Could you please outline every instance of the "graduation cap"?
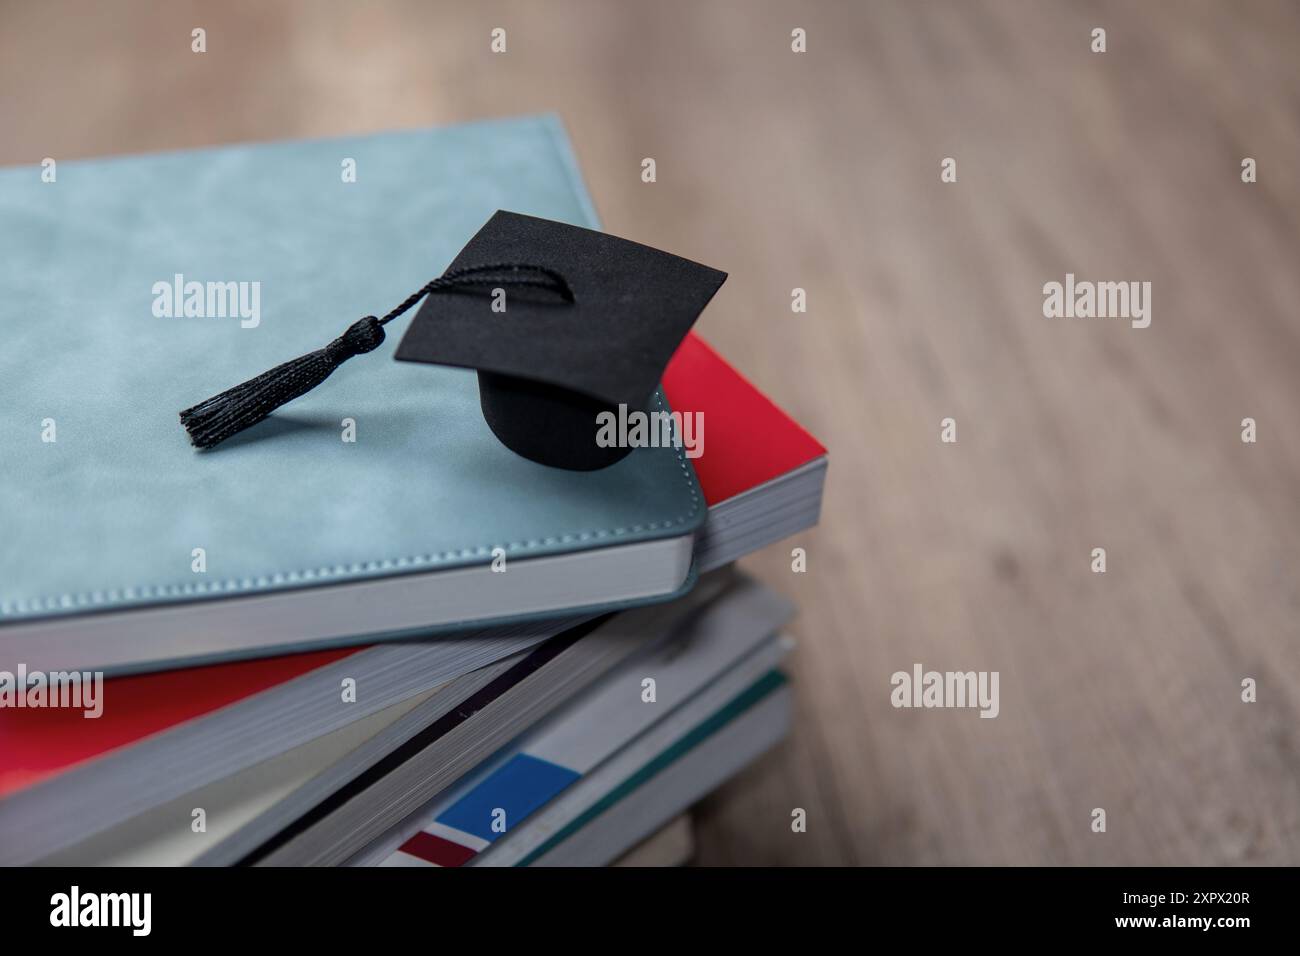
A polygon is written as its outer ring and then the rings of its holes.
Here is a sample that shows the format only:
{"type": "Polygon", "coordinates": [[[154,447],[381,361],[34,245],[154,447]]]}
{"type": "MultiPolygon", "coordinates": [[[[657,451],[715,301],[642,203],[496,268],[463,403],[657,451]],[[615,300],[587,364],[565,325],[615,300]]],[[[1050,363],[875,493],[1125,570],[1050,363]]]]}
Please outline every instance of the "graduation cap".
{"type": "Polygon", "coordinates": [[[645,410],[675,349],[726,278],[725,273],[637,243],[563,223],[498,210],[473,237],[442,276],[431,281],[382,318],[366,315],[327,347],[284,364],[182,412],[180,418],[196,447],[210,448],[266,417],[275,409],[319,384],[343,361],[382,345],[385,324],[425,300],[399,345],[396,359],[476,369],[483,417],[499,440],[517,453],[544,464],[578,470],[600,469],[622,458],[632,449],[597,445],[597,416],[602,412],[645,410]]]}

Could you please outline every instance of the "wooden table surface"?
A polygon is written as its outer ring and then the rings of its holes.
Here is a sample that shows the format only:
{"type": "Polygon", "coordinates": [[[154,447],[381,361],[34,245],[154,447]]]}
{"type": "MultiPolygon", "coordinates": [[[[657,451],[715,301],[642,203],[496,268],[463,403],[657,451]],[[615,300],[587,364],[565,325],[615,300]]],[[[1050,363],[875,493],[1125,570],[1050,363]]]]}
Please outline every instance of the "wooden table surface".
{"type": "Polygon", "coordinates": [[[1300,6],[1290,2],[1188,3],[944,2],[368,3],[0,2],[0,163],[13,163],[242,141],[361,132],[549,110],[563,115],[606,228],[724,268],[732,276],[700,325],[704,335],[830,446],[832,464],[820,529],[749,560],[752,571],[799,601],[794,737],[706,803],[696,816],[700,863],[769,863],[1300,863],[1300,6]],[[892,708],[890,674],[919,662],[931,670],[998,670],[1001,714],[892,708]],[[1065,277],[1152,282],[1152,322],[1043,318],[1043,285],[1065,277]],[[792,545],[808,549],[808,573],[790,572],[792,545]],[[507,54],[489,52],[489,30],[507,28],[507,54]],[[192,28],[207,29],[207,54],[190,52],[192,28]],[[792,287],[807,289],[807,313],[790,311],[792,287]],[[940,182],[942,158],[957,159],[957,183],[940,182]],[[942,418],[956,419],[957,443],[939,442],[942,418]],[[1107,29],[1107,52],[1090,52],[1092,28],[1107,29]],[[1242,158],[1257,159],[1258,182],[1241,182],[1242,158]],[[1107,549],[1107,573],[1089,570],[1094,547],[1107,549]],[[794,807],[808,811],[807,833],[790,832],[794,807]],[[657,159],[657,183],[640,182],[645,156],[657,159]],[[790,52],[793,28],[807,30],[807,53],[790,52]],[[1240,441],[1244,417],[1257,420],[1258,442],[1240,441]],[[1240,699],[1246,677],[1257,681],[1257,702],[1240,699]],[[1090,828],[1096,807],[1107,810],[1106,833],[1090,828]]]}

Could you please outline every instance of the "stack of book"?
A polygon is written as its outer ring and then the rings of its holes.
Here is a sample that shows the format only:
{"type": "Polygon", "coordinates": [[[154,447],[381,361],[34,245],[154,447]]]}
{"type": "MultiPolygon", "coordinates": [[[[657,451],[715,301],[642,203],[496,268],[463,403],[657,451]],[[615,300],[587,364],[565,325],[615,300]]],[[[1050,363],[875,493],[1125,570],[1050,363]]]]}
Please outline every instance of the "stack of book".
{"type": "Polygon", "coordinates": [[[639,448],[611,468],[577,473],[533,463],[498,443],[478,413],[473,371],[387,364],[379,379],[340,371],[338,390],[301,401],[210,453],[188,449],[174,410],[247,372],[249,334],[286,346],[312,340],[312,313],[365,314],[437,262],[498,207],[596,229],[597,221],[558,120],[540,117],[342,140],[262,145],[65,165],[50,186],[26,170],[0,171],[0,209],[24,217],[23,238],[4,237],[6,265],[24,276],[5,327],[57,296],[70,317],[41,325],[0,359],[0,375],[19,388],[0,428],[0,500],[6,530],[0,583],[0,865],[644,865],[681,862],[691,854],[688,808],[778,742],[789,728],[789,601],[734,568],[737,559],[816,524],[826,468],[826,450],[695,334],[683,339],[662,377],[666,406],[704,424],[695,447],[639,448]],[[166,315],[141,294],[180,273],[261,277],[261,315],[166,315]],[[111,242],[97,231],[114,221],[126,230],[111,242]]]}

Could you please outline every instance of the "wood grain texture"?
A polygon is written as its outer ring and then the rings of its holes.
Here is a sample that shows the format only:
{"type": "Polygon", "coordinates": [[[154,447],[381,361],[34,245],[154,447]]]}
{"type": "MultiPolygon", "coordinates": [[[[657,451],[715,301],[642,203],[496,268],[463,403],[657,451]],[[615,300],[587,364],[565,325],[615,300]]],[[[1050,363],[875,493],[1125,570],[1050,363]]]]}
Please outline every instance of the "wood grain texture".
{"type": "Polygon", "coordinates": [[[731,278],[701,324],[704,334],[833,450],[822,527],[795,542],[809,550],[809,573],[791,574],[787,548],[776,547],[748,562],[758,575],[798,600],[797,725],[792,740],[706,803],[697,815],[698,861],[723,864],[1300,863],[1300,92],[1300,9],[1294,3],[835,2],[261,3],[0,3],[0,163],[15,163],[238,141],[363,132],[554,109],[564,117],[607,228],[729,270],[731,278]],[[1001,716],[891,708],[889,676],[912,666],[1000,671],[1001,716]],[[1042,318],[1042,285],[1065,276],[1152,281],[1153,325],[1042,318]],[[488,31],[507,27],[508,54],[489,53],[488,31]],[[1109,572],[1090,574],[1090,549],[1107,548],[1109,572]],[[1108,29],[1108,53],[1088,51],[1093,26],[1108,29]],[[1240,420],[1258,419],[1259,443],[1241,444],[1240,420]],[[1259,183],[1239,181],[1243,156],[1258,159],[1259,183]],[[939,421],[956,418],[959,442],[940,444],[939,421]],[[192,27],[208,30],[208,54],[190,53],[192,27]],[[808,54],[790,53],[792,27],[808,30],[808,54]],[[939,161],[958,159],[958,183],[940,183],[939,161]],[[658,183],[640,183],[642,157],[656,157],[658,183]],[[791,314],[790,290],[807,289],[809,312],[791,314]],[[808,810],[808,833],[790,832],[791,808],[808,810]],[[1108,833],[1090,832],[1091,808],[1107,809],[1108,833]],[[1240,681],[1258,680],[1259,702],[1241,703],[1240,681]]]}

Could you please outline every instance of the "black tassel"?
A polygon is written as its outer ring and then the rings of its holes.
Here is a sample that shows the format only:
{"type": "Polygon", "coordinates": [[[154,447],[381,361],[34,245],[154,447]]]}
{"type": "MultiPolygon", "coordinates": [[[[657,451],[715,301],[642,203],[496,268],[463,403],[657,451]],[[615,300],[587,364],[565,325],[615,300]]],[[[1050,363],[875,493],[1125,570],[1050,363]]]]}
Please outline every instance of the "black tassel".
{"type": "Polygon", "coordinates": [[[373,350],[385,341],[384,325],[405,312],[426,295],[436,291],[493,286],[520,286],[540,288],[556,293],[570,303],[574,296],[565,279],[554,271],[541,267],[516,264],[494,264],[450,271],[428,283],[381,319],[371,315],[360,319],[326,347],[284,363],[181,412],[180,419],[194,446],[209,449],[266,418],[271,412],[316,387],[347,359],[373,350]]]}
{"type": "Polygon", "coordinates": [[[195,447],[206,449],[261,421],[277,408],[315,388],[346,360],[377,348],[386,339],[383,327],[375,316],[368,316],[351,325],[347,331],[324,348],[291,360],[181,412],[180,419],[195,447]]]}

